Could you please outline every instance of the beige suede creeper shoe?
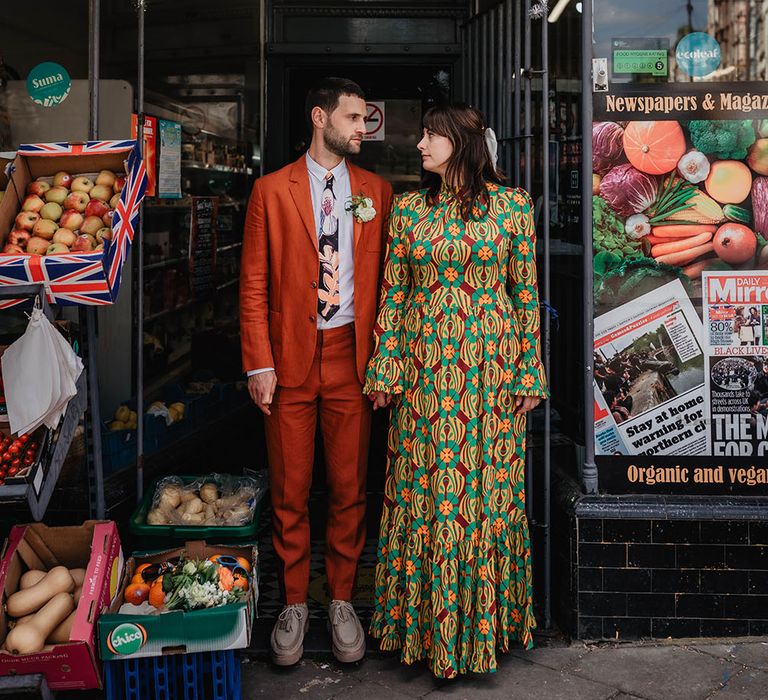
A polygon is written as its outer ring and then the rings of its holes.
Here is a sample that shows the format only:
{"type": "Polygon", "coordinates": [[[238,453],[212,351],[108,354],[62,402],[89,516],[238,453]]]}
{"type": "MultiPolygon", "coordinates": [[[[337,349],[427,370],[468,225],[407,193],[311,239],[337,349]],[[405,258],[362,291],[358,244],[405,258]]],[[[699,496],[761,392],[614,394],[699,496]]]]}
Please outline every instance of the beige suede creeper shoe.
{"type": "Polygon", "coordinates": [[[285,606],[273,628],[271,635],[272,662],[279,666],[291,666],[299,662],[303,655],[303,641],[309,626],[308,606],[304,603],[285,606]]]}
{"type": "Polygon", "coordinates": [[[348,601],[332,600],[329,609],[329,628],[331,633],[333,645],[333,653],[337,660],[343,663],[350,663],[358,661],[363,658],[366,649],[365,634],[352,605],[348,601]]]}

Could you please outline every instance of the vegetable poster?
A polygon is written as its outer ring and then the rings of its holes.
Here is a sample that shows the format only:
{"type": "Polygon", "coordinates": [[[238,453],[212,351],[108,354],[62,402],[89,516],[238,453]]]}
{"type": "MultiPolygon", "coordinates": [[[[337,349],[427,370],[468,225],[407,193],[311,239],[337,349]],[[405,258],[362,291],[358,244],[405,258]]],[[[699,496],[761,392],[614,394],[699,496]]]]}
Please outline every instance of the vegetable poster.
{"type": "Polygon", "coordinates": [[[755,280],[768,281],[768,96],[762,83],[668,83],[641,85],[612,85],[609,94],[596,95],[593,129],[593,243],[594,257],[596,446],[601,485],[616,492],[640,490],[628,469],[679,468],[694,456],[701,469],[724,468],[722,482],[708,472],[711,481],[673,481],[666,485],[667,492],[737,492],[741,485],[727,481],[728,464],[748,469],[763,447],[768,454],[768,431],[763,441],[759,440],[761,410],[768,416],[768,357],[763,371],[763,348],[768,353],[764,324],[768,316],[768,302],[714,299],[705,285],[719,279],[726,288],[760,286],[755,280]],[[609,387],[600,373],[612,368],[624,378],[618,387],[609,387]],[[621,341],[605,344],[605,338],[630,323],[634,330],[621,341]],[[667,399],[684,408],[662,420],[667,399]],[[711,335],[711,323],[724,324],[724,335],[711,335]],[[649,425],[643,432],[661,439],[645,442],[636,429],[649,425]],[[765,409],[755,402],[765,381],[765,409]],[[670,426],[671,436],[688,435],[677,441],[658,432],[670,426]],[[669,311],[654,319],[654,308],[669,311]],[[635,329],[636,319],[644,319],[652,318],[635,329]]]}

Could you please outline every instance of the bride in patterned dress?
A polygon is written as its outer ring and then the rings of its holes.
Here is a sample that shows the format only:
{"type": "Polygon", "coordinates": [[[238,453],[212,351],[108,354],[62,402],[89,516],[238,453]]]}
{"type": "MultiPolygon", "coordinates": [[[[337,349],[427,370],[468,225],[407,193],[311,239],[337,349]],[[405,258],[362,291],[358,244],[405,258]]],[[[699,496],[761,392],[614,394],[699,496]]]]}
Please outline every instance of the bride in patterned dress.
{"type": "Polygon", "coordinates": [[[449,678],[468,672],[494,672],[499,651],[506,652],[515,641],[530,649],[533,629],[530,541],[524,506],[525,414],[548,396],[539,350],[539,314],[532,201],[525,190],[503,186],[482,115],[470,106],[457,104],[429,109],[423,119],[423,137],[418,146],[426,173],[425,188],[400,195],[393,205],[375,345],[364,388],[378,409],[391,405],[386,484],[375,577],[375,609],[370,630],[383,650],[400,649],[404,664],[426,658],[435,676],[449,678]]]}

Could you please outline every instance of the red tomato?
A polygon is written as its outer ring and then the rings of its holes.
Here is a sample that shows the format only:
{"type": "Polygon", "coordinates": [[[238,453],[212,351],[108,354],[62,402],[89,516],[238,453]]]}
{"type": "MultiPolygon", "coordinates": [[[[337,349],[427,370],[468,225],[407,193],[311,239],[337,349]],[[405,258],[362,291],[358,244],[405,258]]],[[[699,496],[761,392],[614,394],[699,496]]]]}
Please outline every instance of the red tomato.
{"type": "Polygon", "coordinates": [[[15,458],[11,463],[11,467],[14,468],[20,468],[22,464],[22,460],[19,458],[15,458]]]}
{"type": "Polygon", "coordinates": [[[23,459],[23,464],[26,466],[30,466],[34,464],[35,463],[35,459],[34,455],[27,454],[23,459]]]}
{"type": "Polygon", "coordinates": [[[14,457],[18,456],[19,455],[21,451],[21,447],[17,444],[13,444],[8,450],[9,453],[14,457]]]}
{"type": "Polygon", "coordinates": [[[5,451],[2,456],[2,460],[5,462],[10,462],[13,458],[13,457],[9,451],[5,451]]]}
{"type": "Polygon", "coordinates": [[[31,435],[27,434],[23,434],[19,437],[19,441],[23,444],[29,441],[31,435]]]}
{"type": "Polygon", "coordinates": [[[8,476],[14,476],[18,473],[19,469],[17,467],[13,467],[13,465],[8,471],[8,476]]]}
{"type": "Polygon", "coordinates": [[[27,449],[30,451],[35,452],[38,448],[38,443],[36,442],[30,442],[27,449]]]}

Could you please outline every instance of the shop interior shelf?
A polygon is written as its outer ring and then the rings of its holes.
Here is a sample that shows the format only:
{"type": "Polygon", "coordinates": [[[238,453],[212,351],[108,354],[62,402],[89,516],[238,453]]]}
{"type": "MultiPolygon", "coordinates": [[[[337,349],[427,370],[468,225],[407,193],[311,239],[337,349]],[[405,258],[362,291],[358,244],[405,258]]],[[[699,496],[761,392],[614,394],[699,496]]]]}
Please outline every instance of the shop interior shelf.
{"type": "Polygon", "coordinates": [[[159,269],[168,267],[185,262],[189,260],[189,255],[172,258],[163,260],[156,262],[151,263],[144,265],[144,270],[148,270],[159,269]]]}

